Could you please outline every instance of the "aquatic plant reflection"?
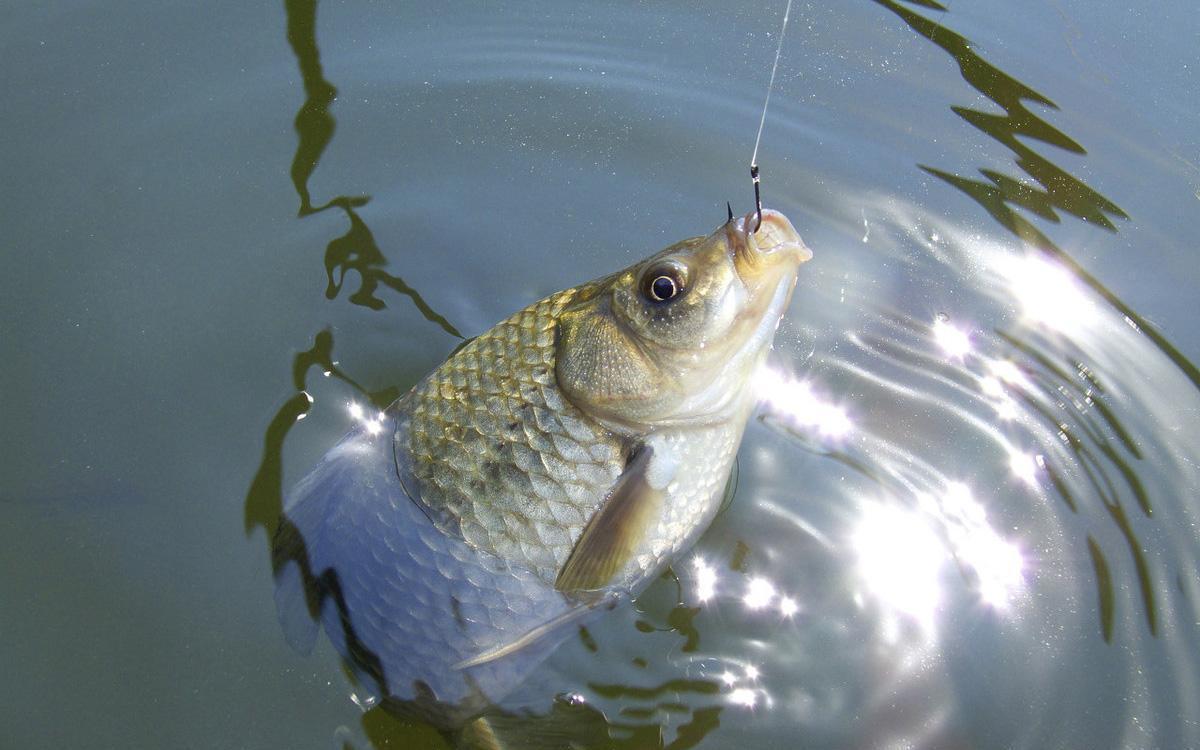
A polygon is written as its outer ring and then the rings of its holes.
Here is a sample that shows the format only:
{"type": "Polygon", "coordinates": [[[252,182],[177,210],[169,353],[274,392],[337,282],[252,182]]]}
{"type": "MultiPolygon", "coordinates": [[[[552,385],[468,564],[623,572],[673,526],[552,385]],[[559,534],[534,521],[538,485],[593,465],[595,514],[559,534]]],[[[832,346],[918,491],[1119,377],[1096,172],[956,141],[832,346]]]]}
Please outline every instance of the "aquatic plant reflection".
{"type": "Polygon", "coordinates": [[[398,276],[383,270],[387,262],[372,233],[356,210],[370,201],[368,196],[337,196],[318,206],[313,205],[308,183],[336,129],[336,121],[329,110],[336,98],[337,88],[324,77],[316,35],[317,0],[287,0],[287,38],[297,60],[307,98],[296,115],[293,123],[299,139],[289,172],[300,202],[299,216],[305,217],[333,208],[341,209],[349,221],[347,233],[328,242],[324,260],[328,282],[325,296],[332,300],[341,291],[347,272],[355,271],[359,279],[359,288],[349,296],[349,302],[377,310],[387,306],[376,292],[381,284],[408,298],[425,319],[437,325],[452,336],[463,338],[460,332],[442,315],[433,309],[419,292],[398,276]]]}

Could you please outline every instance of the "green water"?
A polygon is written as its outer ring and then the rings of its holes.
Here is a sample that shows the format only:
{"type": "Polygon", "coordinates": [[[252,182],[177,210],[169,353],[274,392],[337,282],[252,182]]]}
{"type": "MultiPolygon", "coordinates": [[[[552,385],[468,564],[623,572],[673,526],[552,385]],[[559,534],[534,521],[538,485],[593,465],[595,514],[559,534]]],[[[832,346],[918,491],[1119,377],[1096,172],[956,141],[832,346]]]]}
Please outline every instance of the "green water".
{"type": "MultiPolygon", "coordinates": [[[[783,5],[289,4],[19,4],[0,11],[0,240],[5,268],[0,304],[0,675],[0,747],[445,747],[451,741],[430,726],[363,705],[327,642],[307,657],[288,650],[275,617],[268,543],[284,491],[348,429],[348,402],[387,404],[463,341],[544,294],[611,271],[680,238],[703,233],[751,205],[748,164],[783,5]]],[[[760,152],[766,204],[786,212],[813,251],[770,360],[776,379],[744,440],[736,498],[672,575],[566,644],[490,718],[511,746],[655,747],[1200,748],[1200,506],[1200,340],[1195,218],[1200,205],[1199,18],[1187,2],[1138,9],[1072,0],[983,4],[857,0],[794,6],[760,152]]]]}

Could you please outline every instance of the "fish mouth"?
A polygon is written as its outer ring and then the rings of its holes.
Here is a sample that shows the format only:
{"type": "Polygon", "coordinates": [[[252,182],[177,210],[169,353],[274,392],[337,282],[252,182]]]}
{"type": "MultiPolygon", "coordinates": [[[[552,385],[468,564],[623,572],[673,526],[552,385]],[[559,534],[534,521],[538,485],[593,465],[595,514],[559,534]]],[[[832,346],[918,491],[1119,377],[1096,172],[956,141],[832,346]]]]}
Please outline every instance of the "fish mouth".
{"type": "Polygon", "coordinates": [[[756,351],[771,339],[784,311],[789,304],[796,283],[798,267],[813,257],[813,253],[804,243],[789,220],[780,212],[763,208],[760,220],[758,211],[752,211],[731,223],[731,239],[735,268],[751,297],[743,317],[754,326],[754,332],[747,337],[744,349],[756,351]]]}
{"type": "Polygon", "coordinates": [[[730,223],[728,233],[738,270],[743,279],[748,280],[761,275],[766,267],[779,264],[798,265],[811,259],[813,255],[811,251],[804,243],[789,220],[782,213],[769,209],[761,209],[761,219],[758,211],[752,211],[730,223]]]}

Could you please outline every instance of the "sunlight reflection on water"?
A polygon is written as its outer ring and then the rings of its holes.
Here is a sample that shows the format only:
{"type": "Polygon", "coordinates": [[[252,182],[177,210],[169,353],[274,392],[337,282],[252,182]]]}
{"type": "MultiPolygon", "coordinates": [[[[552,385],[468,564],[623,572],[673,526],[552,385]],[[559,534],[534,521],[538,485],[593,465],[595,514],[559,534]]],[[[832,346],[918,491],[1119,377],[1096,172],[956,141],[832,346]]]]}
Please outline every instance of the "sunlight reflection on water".
{"type": "MultiPolygon", "coordinates": [[[[1018,547],[1001,536],[988,523],[986,511],[964,482],[944,480],[942,493],[916,492],[914,508],[905,507],[892,502],[864,503],[849,545],[856,552],[860,575],[866,590],[882,605],[916,620],[926,632],[933,633],[940,598],[940,579],[945,566],[953,562],[975,579],[981,601],[997,609],[1004,609],[1022,587],[1024,562],[1018,547]]],[[[853,430],[844,408],[816,396],[810,383],[790,378],[775,368],[763,368],[756,381],[761,408],[825,439],[844,438],[853,430]]],[[[742,602],[748,610],[765,610],[778,596],[780,612],[790,617],[798,608],[794,600],[779,593],[770,579],[758,576],[748,579],[742,602]]],[[[939,317],[932,328],[933,339],[949,359],[961,360],[973,351],[968,333],[939,317]]],[[[993,375],[981,380],[982,389],[1003,401],[1003,383],[1022,383],[1022,376],[1012,363],[999,360],[987,364],[993,375]]],[[[700,558],[696,558],[696,599],[704,603],[712,599],[718,585],[715,570],[700,558]]],[[[1029,484],[1036,482],[1037,458],[1009,446],[1009,464],[1015,476],[1029,484]]]]}
{"type": "Polygon", "coordinates": [[[853,426],[844,408],[827,401],[818,396],[809,382],[794,379],[773,368],[763,366],[758,373],[754,384],[761,403],[774,413],[784,417],[792,423],[805,429],[815,429],[822,437],[839,438],[849,434],[853,426]]]}
{"type": "Polygon", "coordinates": [[[369,434],[375,435],[382,431],[386,417],[386,414],[382,411],[377,412],[373,415],[368,415],[360,403],[352,400],[348,405],[348,412],[353,420],[362,424],[369,434]]]}
{"type": "MultiPolygon", "coordinates": [[[[967,707],[959,693],[989,694],[989,690],[956,673],[963,661],[978,669],[998,669],[1018,702],[1020,678],[998,666],[1007,658],[1037,661],[1038,678],[1062,690],[1091,643],[1121,639],[1133,663],[1151,653],[1165,603],[1153,590],[1165,572],[1145,554],[1139,535],[1161,533],[1150,518],[1148,485],[1160,483],[1146,462],[1178,462],[1179,448],[1147,436],[1146,414],[1169,416],[1167,392],[1191,405],[1195,398],[1139,332],[1058,260],[957,229],[926,216],[901,216],[874,225],[880,243],[893,231],[901,247],[922,246],[931,231],[945,242],[912,262],[912,277],[977,294],[936,315],[928,307],[902,310],[878,304],[870,290],[822,290],[830,299],[862,309],[829,332],[812,359],[776,362],[757,379],[762,422],[788,440],[789,451],[766,446],[753,453],[755,475],[771,477],[752,504],[773,520],[739,527],[759,552],[754,564],[719,571],[711,549],[704,551],[704,597],[697,576],[685,577],[689,600],[718,612],[716,620],[743,633],[740,648],[724,649],[725,657],[772,653],[762,688],[782,706],[807,708],[789,719],[772,718],[760,696],[754,722],[802,721],[815,733],[832,710],[816,677],[797,686],[775,673],[798,674],[824,662],[817,649],[839,644],[836,668],[863,671],[838,693],[849,723],[857,688],[886,703],[917,702],[928,710],[864,709],[884,737],[913,746],[936,745],[967,707]],[[829,559],[830,583],[812,585],[796,562],[829,559]]],[[[1159,691],[1115,723],[1173,704],[1171,694],[1159,691]]],[[[1071,711],[1072,698],[1055,697],[1045,712],[1071,711]]]]}
{"type": "Polygon", "coordinates": [[[947,558],[946,552],[933,528],[919,515],[891,505],[881,505],[877,507],[868,506],[853,534],[852,545],[857,554],[859,575],[867,590],[885,607],[906,614],[918,622],[926,633],[933,633],[935,611],[941,599],[939,573],[947,558]]]}
{"type": "Polygon", "coordinates": [[[945,320],[938,318],[933,327],[933,332],[935,339],[947,356],[952,359],[961,359],[970,353],[972,348],[969,335],[961,329],[952,325],[945,320]]]}
{"type": "Polygon", "coordinates": [[[997,253],[994,263],[1006,286],[1020,303],[1024,316],[1030,321],[1063,333],[1080,334],[1090,325],[1098,321],[1101,315],[1094,299],[1088,295],[1079,281],[1057,262],[1038,255],[1014,256],[1008,253],[997,253]]]}

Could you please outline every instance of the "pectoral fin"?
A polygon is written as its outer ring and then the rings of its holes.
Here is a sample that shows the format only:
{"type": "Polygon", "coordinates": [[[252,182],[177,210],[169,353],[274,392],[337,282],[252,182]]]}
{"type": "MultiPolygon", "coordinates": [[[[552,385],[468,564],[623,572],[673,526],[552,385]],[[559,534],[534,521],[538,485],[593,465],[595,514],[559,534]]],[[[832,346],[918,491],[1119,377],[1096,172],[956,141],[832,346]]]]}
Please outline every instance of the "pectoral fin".
{"type": "Polygon", "coordinates": [[[663,499],[663,492],[648,485],[646,474],[654,450],[648,446],[641,446],[628,463],[607,498],[588,523],[556,579],[555,588],[563,592],[596,590],[604,586],[625,564],[641,540],[648,526],[657,515],[663,499]]]}
{"type": "Polygon", "coordinates": [[[604,607],[611,608],[619,600],[617,595],[609,593],[593,601],[577,605],[548,621],[533,628],[512,641],[455,664],[453,668],[457,670],[463,670],[489,663],[509,656],[541,640],[550,634],[561,631],[568,625],[582,620],[592,613],[604,607]]]}

